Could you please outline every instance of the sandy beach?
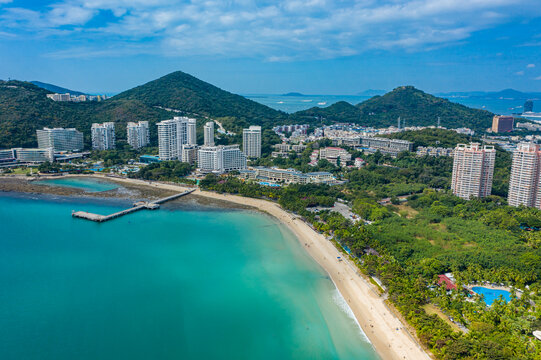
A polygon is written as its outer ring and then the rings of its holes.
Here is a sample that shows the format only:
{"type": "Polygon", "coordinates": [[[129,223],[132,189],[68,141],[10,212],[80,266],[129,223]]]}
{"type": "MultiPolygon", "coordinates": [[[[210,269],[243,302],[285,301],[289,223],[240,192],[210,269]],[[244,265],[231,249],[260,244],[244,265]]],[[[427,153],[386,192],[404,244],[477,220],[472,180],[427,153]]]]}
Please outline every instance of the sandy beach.
{"type": "MultiPolygon", "coordinates": [[[[359,274],[356,266],[344,257],[335,246],[322,235],[315,231],[301,219],[285,211],[277,204],[269,201],[203,191],[198,189],[192,194],[214,200],[225,201],[254,208],[264,212],[276,218],[293,232],[306,250],[326,271],[350,307],[359,324],[382,359],[404,359],[419,360],[431,358],[420,346],[397,316],[396,317],[386,304],[384,298],[379,295],[375,287],[359,274]],[[343,261],[339,261],[337,257],[342,257],[343,261]]],[[[171,184],[124,178],[111,178],[103,176],[94,176],[137,186],[143,186],[172,191],[183,191],[186,187],[171,184]]]]}

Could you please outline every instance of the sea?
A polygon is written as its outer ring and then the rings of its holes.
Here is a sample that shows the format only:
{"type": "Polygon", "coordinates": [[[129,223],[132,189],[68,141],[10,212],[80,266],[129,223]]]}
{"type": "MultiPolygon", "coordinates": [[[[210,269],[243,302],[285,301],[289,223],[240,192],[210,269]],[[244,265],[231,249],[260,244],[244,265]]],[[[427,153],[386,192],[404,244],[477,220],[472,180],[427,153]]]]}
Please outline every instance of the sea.
{"type": "MultiPolygon", "coordinates": [[[[290,113],[308,109],[312,107],[327,107],[339,101],[345,101],[355,105],[367,100],[371,97],[369,96],[341,95],[306,95],[294,96],[271,94],[244,94],[245,97],[275,109],[290,113]]],[[[524,100],[479,98],[471,97],[445,97],[450,101],[474,108],[479,109],[487,110],[496,114],[505,115],[510,115],[514,113],[523,113],[523,108],[524,100]]],[[[534,111],[541,111],[541,102],[535,102],[534,107],[534,111]]]]}
{"type": "Polygon", "coordinates": [[[354,318],[351,311],[325,272],[305,251],[291,232],[273,218],[258,212],[209,206],[185,199],[171,202],[154,211],[144,210],[102,224],[70,217],[73,210],[84,210],[105,215],[132,206],[129,200],[12,193],[0,193],[0,359],[38,359],[43,360],[102,359],[375,359],[379,358],[354,318]]]}

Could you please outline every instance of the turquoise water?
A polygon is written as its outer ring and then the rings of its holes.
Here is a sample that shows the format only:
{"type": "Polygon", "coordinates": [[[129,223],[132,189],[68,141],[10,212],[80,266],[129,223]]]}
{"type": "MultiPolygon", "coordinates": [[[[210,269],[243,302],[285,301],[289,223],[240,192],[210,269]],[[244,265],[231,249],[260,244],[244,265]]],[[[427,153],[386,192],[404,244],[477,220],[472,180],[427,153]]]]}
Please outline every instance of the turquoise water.
{"type": "Polygon", "coordinates": [[[253,212],[233,210],[219,210],[174,202],[164,205],[158,211],[142,211],[102,224],[71,218],[71,210],[83,210],[106,214],[131,206],[130,201],[89,199],[12,194],[0,195],[0,320],[0,359],[101,359],[378,359],[323,270],[308,256],[290,232],[270,217],[253,212]]]}
{"type": "Polygon", "coordinates": [[[493,302],[499,298],[501,295],[505,301],[506,302],[507,302],[511,301],[511,297],[510,292],[505,290],[501,290],[491,289],[483,287],[473,287],[472,290],[476,293],[484,296],[484,300],[487,305],[491,306],[493,302]]]}
{"type": "Polygon", "coordinates": [[[65,178],[59,178],[44,180],[35,181],[36,184],[41,184],[51,186],[55,186],[68,187],[80,189],[86,192],[99,192],[112,190],[118,188],[119,186],[111,182],[107,182],[99,179],[87,178],[80,178],[69,177],[65,178]]]}

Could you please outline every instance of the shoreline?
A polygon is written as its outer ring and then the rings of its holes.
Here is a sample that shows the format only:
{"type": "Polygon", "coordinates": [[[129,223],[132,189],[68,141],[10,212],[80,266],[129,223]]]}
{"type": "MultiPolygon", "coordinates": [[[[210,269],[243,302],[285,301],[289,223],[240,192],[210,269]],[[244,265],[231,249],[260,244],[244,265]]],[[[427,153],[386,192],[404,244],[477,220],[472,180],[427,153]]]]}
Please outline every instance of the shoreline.
{"type": "MultiPolygon", "coordinates": [[[[378,355],[383,359],[406,359],[419,360],[432,358],[420,346],[408,330],[408,325],[403,323],[386,304],[384,297],[380,296],[374,286],[358,272],[357,267],[328,240],[321,234],[312,229],[305,221],[281,208],[278,204],[266,200],[242,197],[238,195],[220,194],[197,189],[191,195],[221,202],[226,202],[256,209],[275,218],[292,232],[305,250],[326,272],[354,315],[356,321],[368,339],[378,355]],[[338,261],[336,257],[341,257],[344,261],[338,261]]],[[[113,182],[123,183],[161,190],[178,191],[192,187],[181,184],[176,185],[145,180],[111,177],[100,175],[74,175],[73,177],[89,177],[109,180],[113,182]]],[[[41,181],[47,178],[41,177],[41,181]]]]}

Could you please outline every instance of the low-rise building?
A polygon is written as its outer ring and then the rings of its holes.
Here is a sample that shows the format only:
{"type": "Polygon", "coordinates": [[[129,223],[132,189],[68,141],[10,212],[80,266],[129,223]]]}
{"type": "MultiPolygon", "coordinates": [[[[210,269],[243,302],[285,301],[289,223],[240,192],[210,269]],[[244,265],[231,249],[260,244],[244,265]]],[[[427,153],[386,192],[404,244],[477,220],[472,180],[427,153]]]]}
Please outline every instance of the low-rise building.
{"type": "Polygon", "coordinates": [[[360,139],[360,147],[366,149],[370,152],[380,151],[381,153],[388,154],[392,156],[397,156],[399,152],[408,151],[413,151],[413,143],[409,141],[405,140],[384,138],[380,137],[376,137],[362,136],[360,139]]]}
{"type": "Polygon", "coordinates": [[[417,156],[432,156],[436,157],[441,156],[447,156],[452,157],[454,149],[453,148],[433,147],[430,146],[428,147],[419,146],[416,152],[417,156]]]}
{"type": "Polygon", "coordinates": [[[351,154],[346,150],[342,148],[332,147],[327,147],[319,150],[319,158],[324,159],[330,162],[336,166],[345,166],[346,163],[351,160],[351,154]]]}
{"type": "Polygon", "coordinates": [[[354,165],[354,167],[359,168],[363,168],[361,167],[365,166],[366,162],[361,158],[355,158],[354,165]]]}
{"type": "Polygon", "coordinates": [[[331,173],[325,172],[319,172],[303,173],[294,169],[284,169],[260,167],[256,167],[248,170],[241,170],[239,177],[246,179],[257,180],[264,182],[272,183],[295,184],[322,183],[320,184],[332,184],[336,182],[336,178],[331,173]]]}
{"type": "Polygon", "coordinates": [[[17,148],[11,149],[14,153],[16,160],[21,163],[35,163],[50,162],[54,162],[54,150],[52,147],[47,149],[33,148],[17,148]]]}

